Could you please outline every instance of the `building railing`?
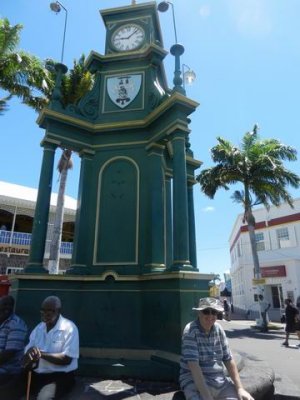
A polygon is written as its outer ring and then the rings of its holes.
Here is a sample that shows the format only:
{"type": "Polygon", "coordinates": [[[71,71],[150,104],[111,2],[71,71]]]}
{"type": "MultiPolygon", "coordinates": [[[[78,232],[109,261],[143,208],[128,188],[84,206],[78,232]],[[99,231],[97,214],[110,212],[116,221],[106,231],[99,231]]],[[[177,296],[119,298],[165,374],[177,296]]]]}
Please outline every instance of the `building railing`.
{"type": "MultiPolygon", "coordinates": [[[[32,234],[28,233],[20,232],[13,232],[5,230],[0,230],[0,252],[4,252],[19,253],[28,254],[31,243],[32,238],[32,234]],[[20,250],[28,250],[26,251],[14,251],[18,249],[18,245],[20,250]]],[[[73,250],[73,242],[61,242],[60,253],[66,255],[71,255],[73,250]]]]}

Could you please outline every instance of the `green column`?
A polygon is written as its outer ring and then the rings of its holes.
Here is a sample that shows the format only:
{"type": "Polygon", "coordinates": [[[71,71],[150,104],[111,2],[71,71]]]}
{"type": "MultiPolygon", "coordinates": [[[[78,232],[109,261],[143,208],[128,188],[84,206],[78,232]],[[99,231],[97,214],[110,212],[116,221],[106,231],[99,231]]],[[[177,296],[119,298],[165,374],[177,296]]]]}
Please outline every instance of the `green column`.
{"type": "Polygon", "coordinates": [[[164,226],[165,222],[164,207],[164,187],[163,176],[162,155],[163,147],[158,145],[151,150],[150,157],[151,193],[151,262],[150,266],[151,270],[155,270],[165,268],[165,233],[164,226]]]}
{"type": "Polygon", "coordinates": [[[88,189],[88,183],[92,174],[92,163],[93,155],[83,152],[79,154],[81,158],[80,176],[79,181],[78,198],[75,227],[72,259],[71,268],[66,272],[69,274],[87,274],[88,272],[86,267],[88,262],[89,247],[90,245],[88,232],[90,232],[88,214],[89,216],[89,196],[90,192],[88,189]]]}
{"type": "Polygon", "coordinates": [[[172,140],[173,148],[173,228],[173,248],[174,256],[172,270],[180,270],[191,269],[189,257],[189,237],[188,214],[187,183],[185,143],[185,132],[177,131],[174,135],[172,140]]]}
{"type": "Polygon", "coordinates": [[[193,184],[191,183],[189,184],[188,185],[188,204],[189,226],[189,248],[190,260],[191,264],[195,270],[197,270],[197,266],[196,245],[196,233],[195,224],[194,207],[193,188],[193,184]]]}
{"type": "Polygon", "coordinates": [[[166,222],[166,264],[168,269],[172,266],[173,258],[173,239],[172,218],[172,198],[171,181],[171,177],[166,175],[165,180],[165,190],[166,222]]]}
{"type": "Polygon", "coordinates": [[[43,262],[45,249],[50,203],[52,187],[53,169],[54,163],[55,151],[57,146],[51,143],[45,143],[43,146],[44,150],[41,170],[38,193],[34,218],[33,225],[31,246],[29,260],[25,270],[26,273],[46,273],[47,271],[43,266],[43,262]]]}

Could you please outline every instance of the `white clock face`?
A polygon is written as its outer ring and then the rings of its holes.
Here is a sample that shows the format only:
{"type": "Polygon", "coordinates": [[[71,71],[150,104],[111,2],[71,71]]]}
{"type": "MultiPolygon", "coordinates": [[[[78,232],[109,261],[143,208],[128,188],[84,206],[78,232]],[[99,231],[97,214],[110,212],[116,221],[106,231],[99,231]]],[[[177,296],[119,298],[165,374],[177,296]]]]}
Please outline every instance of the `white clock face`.
{"type": "Polygon", "coordinates": [[[145,31],[138,25],[131,23],[122,26],[116,30],[112,37],[112,43],[115,48],[119,51],[129,51],[138,48],[143,42],[145,38],[145,31]]]}

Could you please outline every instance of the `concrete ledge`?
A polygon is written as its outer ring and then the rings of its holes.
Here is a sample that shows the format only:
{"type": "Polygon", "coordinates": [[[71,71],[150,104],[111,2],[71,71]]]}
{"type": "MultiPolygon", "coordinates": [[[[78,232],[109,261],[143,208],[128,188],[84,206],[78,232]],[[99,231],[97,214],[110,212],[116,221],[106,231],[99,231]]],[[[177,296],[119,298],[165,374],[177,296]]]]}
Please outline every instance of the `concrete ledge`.
{"type": "Polygon", "coordinates": [[[289,377],[283,375],[279,376],[276,375],[274,383],[275,388],[274,399],[275,400],[300,400],[300,389],[291,381],[289,377]]]}
{"type": "Polygon", "coordinates": [[[240,375],[243,385],[248,392],[257,400],[272,400],[274,395],[274,385],[275,375],[273,370],[265,361],[251,360],[244,357],[244,366],[240,371],[240,375]]]}
{"type": "MultiPolygon", "coordinates": [[[[133,378],[123,378],[117,374],[123,373],[116,367],[116,376],[112,379],[105,379],[102,374],[93,376],[86,374],[83,376],[77,376],[75,388],[72,391],[64,400],[100,400],[108,396],[114,400],[120,400],[129,397],[133,400],[173,400],[185,400],[184,394],[179,388],[177,381],[177,377],[170,382],[166,381],[156,381],[143,379],[142,374],[148,375],[149,371],[145,372],[139,363],[140,371],[140,376],[133,378]]],[[[292,389],[292,384],[284,380],[282,382],[283,388],[277,387],[277,397],[274,397],[274,381],[275,377],[274,372],[268,364],[262,361],[247,358],[240,354],[234,355],[239,370],[242,382],[246,390],[248,390],[256,400],[295,400],[300,398],[294,396],[295,392],[292,389]],[[289,393],[290,397],[286,397],[283,387],[289,393]]],[[[105,368],[104,363],[98,371],[104,372],[105,368]]],[[[280,382],[281,378],[277,378],[277,383],[280,382]]],[[[134,365],[135,369],[138,366],[134,365]]]]}

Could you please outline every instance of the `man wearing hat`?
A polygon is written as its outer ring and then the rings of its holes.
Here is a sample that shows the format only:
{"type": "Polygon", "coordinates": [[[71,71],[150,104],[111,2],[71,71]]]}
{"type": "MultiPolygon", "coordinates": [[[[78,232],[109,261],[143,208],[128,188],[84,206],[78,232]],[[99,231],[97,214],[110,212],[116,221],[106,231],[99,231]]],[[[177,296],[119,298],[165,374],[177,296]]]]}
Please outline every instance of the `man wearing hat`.
{"type": "Polygon", "coordinates": [[[200,298],[198,307],[193,308],[198,314],[198,319],[187,324],[183,332],[182,343],[182,355],[180,365],[180,385],[185,394],[186,400],[254,400],[252,396],[243,388],[235,361],[233,359],[224,330],[216,321],[219,313],[224,311],[221,303],[217,298],[200,298]],[[228,371],[229,377],[225,375],[224,364],[228,371]]]}

